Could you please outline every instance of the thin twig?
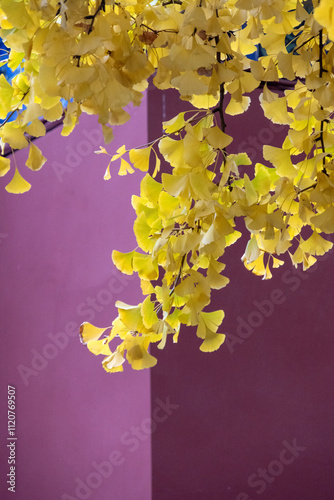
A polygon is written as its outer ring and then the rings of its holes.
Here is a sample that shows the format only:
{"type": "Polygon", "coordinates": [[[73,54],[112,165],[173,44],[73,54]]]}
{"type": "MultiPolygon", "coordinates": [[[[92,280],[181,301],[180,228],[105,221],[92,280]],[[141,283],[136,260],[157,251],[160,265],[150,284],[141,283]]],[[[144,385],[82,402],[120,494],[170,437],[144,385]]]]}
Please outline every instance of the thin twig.
{"type": "Polygon", "coordinates": [[[296,54],[294,53],[296,52],[305,45],[315,38],[316,38],[317,35],[315,35],[311,37],[307,40],[298,46],[296,47],[295,48],[292,52],[292,54],[296,54]]]}
{"type": "MultiPolygon", "coordinates": [[[[322,28],[319,32],[319,78],[321,79],[323,75],[324,70],[323,65],[323,30],[322,28]]],[[[323,153],[326,153],[325,145],[324,140],[324,121],[326,120],[321,120],[320,129],[320,136],[321,148],[323,153]]],[[[322,162],[323,162],[323,170],[326,174],[326,167],[325,169],[326,160],[324,155],[322,162]]],[[[322,105],[321,106],[321,110],[323,110],[324,109],[322,105]]]]}
{"type": "Polygon", "coordinates": [[[7,123],[14,114],[19,111],[20,107],[21,104],[24,99],[27,95],[29,91],[27,91],[23,96],[18,105],[6,118],[0,125],[0,128],[7,123]]]}
{"type": "Polygon", "coordinates": [[[86,19],[91,19],[91,23],[88,29],[87,33],[90,34],[93,28],[93,25],[96,17],[101,10],[105,11],[105,0],[101,0],[100,4],[97,9],[95,13],[91,16],[86,16],[85,20],[86,19]]]}
{"type": "Polygon", "coordinates": [[[310,189],[312,189],[316,187],[317,185],[317,183],[315,183],[307,187],[300,190],[298,190],[298,195],[310,189]]]}

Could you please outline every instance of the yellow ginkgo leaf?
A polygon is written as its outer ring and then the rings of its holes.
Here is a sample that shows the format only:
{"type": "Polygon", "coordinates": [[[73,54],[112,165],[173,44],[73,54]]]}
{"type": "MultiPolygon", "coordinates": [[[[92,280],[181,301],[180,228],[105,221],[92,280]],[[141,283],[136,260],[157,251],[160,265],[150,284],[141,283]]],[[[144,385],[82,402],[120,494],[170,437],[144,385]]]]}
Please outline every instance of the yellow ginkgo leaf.
{"type": "Polygon", "coordinates": [[[211,128],[207,134],[206,139],[211,146],[216,149],[224,150],[233,140],[233,138],[223,132],[222,131],[219,127],[215,126],[216,127],[211,128]]]}
{"type": "MultiPolygon", "coordinates": [[[[128,162],[122,158],[120,168],[118,172],[118,175],[123,176],[128,174],[126,173],[130,173],[130,174],[134,172],[134,170],[128,162]]],[[[106,171],[105,178],[109,176],[108,175],[106,171]]]]}
{"type": "Polygon", "coordinates": [[[322,213],[315,216],[311,217],[310,221],[313,224],[323,232],[327,234],[330,234],[334,232],[334,206],[332,205],[323,212],[322,213]]]}
{"type": "Polygon", "coordinates": [[[134,166],[136,168],[142,171],[147,172],[149,168],[149,164],[150,154],[152,149],[152,146],[140,149],[134,149],[130,150],[129,154],[130,160],[134,166]]]}
{"type": "Polygon", "coordinates": [[[0,117],[1,119],[5,119],[7,115],[10,108],[11,103],[13,96],[14,90],[10,84],[7,81],[3,73],[0,76],[0,117]]]}
{"type": "Polygon", "coordinates": [[[150,296],[147,296],[143,302],[141,306],[141,310],[144,326],[148,329],[152,328],[154,324],[158,323],[159,320],[157,315],[155,311],[154,304],[151,300],[150,296]]]}
{"type": "Polygon", "coordinates": [[[126,357],[128,361],[134,370],[141,370],[146,368],[150,368],[156,365],[157,359],[151,355],[149,353],[142,345],[134,343],[130,348],[128,348],[126,357]]]}
{"type": "Polygon", "coordinates": [[[306,240],[302,242],[300,246],[305,253],[313,255],[323,255],[327,252],[332,249],[333,243],[325,239],[318,233],[315,230],[312,235],[306,240]]]}
{"type": "Polygon", "coordinates": [[[87,342],[91,341],[95,341],[99,339],[104,332],[111,327],[100,328],[95,326],[88,322],[85,322],[80,325],[79,333],[82,343],[87,344],[87,342]]]}
{"type": "Polygon", "coordinates": [[[109,180],[111,178],[110,169],[111,161],[113,160],[110,160],[107,167],[103,178],[105,179],[103,180],[109,180]]]}
{"type": "Polygon", "coordinates": [[[141,304],[134,306],[126,304],[121,301],[117,301],[115,305],[118,309],[120,318],[122,322],[129,330],[134,331],[140,331],[143,327],[142,317],[141,312],[141,304]]]}
{"type": "Polygon", "coordinates": [[[192,71],[186,71],[180,76],[178,76],[172,79],[171,82],[176,88],[178,88],[181,95],[190,96],[194,94],[197,95],[206,94],[209,86],[205,84],[198,76],[196,72],[192,71]]]}
{"type": "Polygon", "coordinates": [[[316,8],[314,12],[314,17],[318,23],[325,27],[328,31],[328,33],[331,39],[334,40],[334,6],[332,0],[321,0],[319,5],[316,8]]]}
{"type": "Polygon", "coordinates": [[[205,94],[203,95],[193,95],[190,101],[193,106],[198,109],[209,109],[217,105],[219,101],[219,98],[212,96],[214,95],[205,94]]]}
{"type": "Polygon", "coordinates": [[[279,148],[267,145],[263,146],[263,155],[266,160],[271,162],[276,168],[277,174],[283,177],[293,178],[297,175],[298,171],[297,170],[292,163],[289,151],[284,149],[279,148]]]}
{"type": "Polygon", "coordinates": [[[285,97],[281,97],[276,99],[271,102],[267,102],[263,97],[262,93],[259,98],[262,107],[265,115],[271,121],[276,124],[289,124],[293,122],[293,120],[287,110],[287,105],[285,97]]]}
{"type": "Polygon", "coordinates": [[[26,166],[32,170],[36,171],[42,168],[42,167],[46,161],[46,159],[43,155],[40,150],[35,144],[31,143],[30,145],[28,158],[26,162],[26,166]]]}
{"type": "Polygon", "coordinates": [[[242,96],[242,97],[241,101],[238,101],[232,97],[231,98],[229,103],[226,108],[225,112],[230,115],[233,116],[244,113],[248,109],[250,105],[251,99],[249,96],[242,96]]]}
{"type": "Polygon", "coordinates": [[[125,361],[125,359],[121,351],[117,348],[115,352],[105,358],[104,359],[102,363],[103,368],[108,372],[111,373],[123,371],[123,369],[122,365],[125,361]]]}
{"type": "Polygon", "coordinates": [[[9,183],[5,188],[7,192],[15,194],[21,194],[26,192],[30,190],[31,186],[31,184],[23,178],[16,167],[14,175],[12,179],[9,183]]]}
{"type": "Polygon", "coordinates": [[[116,250],[115,249],[112,253],[112,260],[115,265],[119,271],[120,270],[123,273],[128,275],[132,275],[133,273],[133,261],[134,251],[133,251],[126,253],[120,252],[116,250]]]}
{"type": "Polygon", "coordinates": [[[170,120],[165,122],[163,122],[163,127],[166,134],[171,134],[176,132],[180,130],[185,126],[186,122],[184,117],[185,113],[186,112],[181,112],[183,113],[180,113],[170,120]]]}
{"type": "Polygon", "coordinates": [[[148,223],[147,218],[144,212],[141,212],[138,216],[134,223],[134,231],[137,241],[138,245],[146,252],[148,252],[153,249],[155,243],[154,240],[150,237],[152,229],[148,223]]]}
{"type": "Polygon", "coordinates": [[[142,279],[152,280],[156,280],[159,274],[157,262],[153,262],[151,256],[138,253],[139,252],[134,252],[133,261],[133,267],[134,271],[138,273],[138,276],[142,279]]]}
{"type": "Polygon", "coordinates": [[[1,135],[3,143],[7,143],[14,149],[23,149],[28,145],[28,141],[24,135],[24,128],[15,126],[14,122],[9,122],[4,124],[1,131],[1,135]]]}
{"type": "Polygon", "coordinates": [[[46,133],[46,128],[44,124],[39,119],[35,119],[29,124],[27,128],[27,132],[32,136],[37,137],[41,137],[45,135],[46,133]]]}
{"type": "Polygon", "coordinates": [[[110,339],[108,338],[102,338],[104,339],[95,340],[91,340],[87,342],[87,347],[89,351],[96,355],[102,354],[103,355],[110,355],[111,353],[109,346],[109,343],[110,339]]]}
{"type": "Polygon", "coordinates": [[[114,135],[113,130],[111,127],[104,124],[102,124],[102,130],[104,141],[104,142],[106,145],[110,143],[114,138],[114,135]]]}
{"type": "Polygon", "coordinates": [[[142,180],[140,185],[141,195],[142,197],[147,199],[148,200],[153,203],[157,203],[162,187],[161,183],[160,183],[156,181],[148,174],[146,174],[142,180]]]}
{"type": "Polygon", "coordinates": [[[4,176],[10,169],[10,159],[2,156],[0,156],[0,177],[4,176]]]}
{"type": "Polygon", "coordinates": [[[199,313],[199,319],[197,331],[197,336],[204,340],[199,349],[203,352],[212,352],[218,349],[225,340],[225,335],[223,334],[216,333],[224,317],[224,311],[220,310],[208,313],[202,312],[199,313]]]}

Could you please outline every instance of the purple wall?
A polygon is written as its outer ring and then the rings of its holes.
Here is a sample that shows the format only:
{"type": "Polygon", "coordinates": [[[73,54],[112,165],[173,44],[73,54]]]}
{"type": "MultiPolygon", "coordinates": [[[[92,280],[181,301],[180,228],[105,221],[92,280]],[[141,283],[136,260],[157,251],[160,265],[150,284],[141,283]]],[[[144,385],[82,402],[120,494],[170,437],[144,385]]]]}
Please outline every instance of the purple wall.
{"type": "MultiPolygon", "coordinates": [[[[112,248],[129,252],[136,244],[129,228],[135,215],[130,203],[131,194],[139,191],[140,174],[119,178],[115,170],[108,182],[102,180],[108,161],[107,156],[93,153],[103,142],[97,122],[92,118],[83,115],[80,127],[68,138],[60,137],[60,127],[36,141],[49,160],[40,172],[34,173],[21,166],[28,152],[17,152],[16,160],[21,171],[32,185],[31,191],[21,196],[11,195],[4,191],[9,175],[1,181],[0,275],[2,292],[0,304],[2,341],[1,346],[0,499],[14,498],[6,486],[6,475],[9,471],[7,440],[7,385],[16,386],[16,499],[21,500],[111,499],[116,500],[131,499],[148,500],[151,496],[150,406],[150,375],[148,371],[136,372],[126,368],[124,374],[106,374],[101,365],[102,357],[95,357],[79,342],[78,329],[81,322],[88,320],[100,326],[108,326],[115,317],[114,303],[118,299],[133,302],[142,300],[140,289],[135,277],[123,278],[113,267],[110,256],[112,248]]],[[[126,142],[127,146],[141,145],[147,141],[147,110],[145,102],[135,111],[131,122],[115,130],[115,140],[108,148],[111,152],[126,142]]]]}
{"type": "MultiPolygon", "coordinates": [[[[227,314],[223,326],[229,338],[217,353],[202,353],[194,331],[182,331],[178,345],[170,343],[158,353],[159,363],[151,372],[147,371],[108,375],[102,369],[99,357],[95,357],[78,342],[78,325],[85,319],[102,326],[109,324],[115,315],[114,300],[141,301],[137,278],[124,278],[114,271],[110,257],[112,248],[127,251],[136,246],[129,226],[135,215],[130,205],[130,194],[139,191],[140,174],[119,178],[114,171],[109,182],[102,180],[108,157],[92,153],[102,143],[95,120],[84,116],[80,128],[67,138],[60,138],[57,128],[38,141],[50,160],[38,174],[21,169],[32,184],[31,192],[21,196],[10,195],[3,190],[9,179],[2,179],[0,242],[1,316],[2,321],[0,414],[0,499],[12,498],[5,485],[8,471],[7,385],[15,386],[17,399],[16,454],[16,499],[21,500],[189,500],[316,500],[333,500],[333,448],[334,408],[332,397],[334,348],[331,327],[333,256],[329,255],[319,262],[317,272],[297,273],[288,262],[284,268],[276,271],[273,280],[265,282],[246,271],[240,260],[246,242],[239,242],[227,253],[228,273],[231,283],[227,288],[214,294],[213,307],[223,308],[227,314]]],[[[142,144],[160,135],[162,119],[170,119],[178,110],[175,92],[148,91],[148,115],[145,104],[133,113],[133,122],[115,130],[115,140],[108,149],[114,150],[125,142],[127,146],[142,144]]],[[[247,151],[252,158],[258,155],[263,143],[280,144],[279,128],[272,129],[264,119],[254,96],[252,109],[244,116],[229,119],[227,132],[236,137],[232,148],[247,151]]],[[[26,152],[18,152],[16,156],[19,167],[26,152]]]]}
{"type": "MultiPolygon", "coordinates": [[[[152,407],[157,394],[166,393],[175,407],[171,416],[153,435],[152,453],[153,500],[260,500],[332,500],[334,493],[333,471],[334,467],[334,406],[332,392],[334,377],[333,359],[334,349],[332,323],[333,253],[319,260],[317,272],[296,272],[288,260],[283,268],[276,270],[272,281],[264,281],[245,270],[240,258],[244,251],[245,241],[240,241],[226,253],[227,271],[231,284],[213,295],[213,308],[224,308],[226,315],[222,328],[230,337],[216,353],[201,353],[194,329],[181,332],[178,344],[168,343],[164,351],[158,353],[159,363],[152,371],[152,407]]],[[[227,132],[235,138],[230,151],[247,151],[251,157],[260,159],[262,144],[281,145],[282,133],[264,119],[255,92],[252,105],[247,114],[227,119],[227,132]]],[[[149,139],[155,138],[160,117],[152,114],[150,110],[165,110],[165,120],[183,109],[172,92],[161,94],[153,89],[149,94],[149,139]]]]}

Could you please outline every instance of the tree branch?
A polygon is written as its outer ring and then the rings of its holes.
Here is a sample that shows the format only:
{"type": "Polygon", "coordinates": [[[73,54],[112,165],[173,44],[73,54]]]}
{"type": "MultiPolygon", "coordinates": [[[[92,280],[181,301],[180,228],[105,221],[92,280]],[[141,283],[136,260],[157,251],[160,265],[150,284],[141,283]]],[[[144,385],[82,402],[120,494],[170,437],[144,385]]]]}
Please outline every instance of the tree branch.
{"type": "Polygon", "coordinates": [[[91,19],[91,23],[88,29],[87,33],[90,34],[93,28],[93,25],[96,17],[101,10],[105,11],[105,0],[101,0],[100,4],[94,14],[90,16],[86,16],[85,19],[91,19]]]}
{"type": "MultiPolygon", "coordinates": [[[[322,78],[324,70],[323,65],[323,46],[324,48],[323,39],[323,30],[322,28],[319,32],[319,78],[322,78]]],[[[323,153],[326,153],[325,145],[324,140],[324,124],[325,120],[321,120],[320,129],[320,138],[321,148],[323,153]]],[[[323,164],[323,172],[327,173],[325,166],[326,162],[325,155],[322,160],[323,164]]],[[[321,106],[321,110],[323,110],[324,109],[322,105],[321,106]]]]}
{"type": "Polygon", "coordinates": [[[316,38],[317,35],[315,35],[311,37],[307,40],[298,46],[294,48],[295,49],[291,52],[294,54],[301,48],[315,38],[316,38]]]}

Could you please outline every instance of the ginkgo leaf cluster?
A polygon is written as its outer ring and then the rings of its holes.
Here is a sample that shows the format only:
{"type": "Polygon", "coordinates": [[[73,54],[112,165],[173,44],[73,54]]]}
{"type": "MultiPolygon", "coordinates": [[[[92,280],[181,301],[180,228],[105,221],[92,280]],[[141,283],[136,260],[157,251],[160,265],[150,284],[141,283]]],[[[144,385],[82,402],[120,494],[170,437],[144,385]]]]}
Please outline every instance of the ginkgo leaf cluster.
{"type": "MultiPolygon", "coordinates": [[[[307,269],[334,246],[325,236],[334,233],[334,8],[329,0],[306,2],[298,0],[159,0],[153,3],[146,0],[60,0],[0,0],[1,36],[10,50],[7,64],[20,72],[10,81],[0,76],[0,134],[2,149],[7,144],[14,150],[29,147],[26,166],[35,172],[48,162],[32,139],[45,135],[44,121],[63,120],[62,135],[68,135],[77,126],[82,113],[97,115],[105,139],[97,153],[109,156],[104,177],[110,183],[112,168],[124,177],[137,169],[144,173],[139,196],[133,196],[132,203],[136,216],[133,228],[138,247],[125,253],[113,251],[112,258],[116,267],[125,274],[138,273],[144,298],[138,306],[117,302],[118,315],[108,328],[97,328],[85,322],[81,329],[82,340],[91,352],[103,355],[103,367],[109,372],[122,371],[126,359],[134,369],[151,368],[157,361],[148,348],[155,342],[161,350],[170,337],[176,343],[181,330],[188,326],[195,327],[202,351],[210,352],[219,348],[225,337],[221,326],[225,312],[210,310],[211,293],[228,285],[225,273],[225,251],[241,237],[238,221],[242,219],[249,239],[242,257],[245,267],[264,279],[272,278],[272,270],[284,264],[284,255],[289,255],[293,265],[307,269]],[[124,124],[130,117],[126,109],[130,103],[139,107],[150,78],[157,89],[177,89],[181,99],[193,104],[193,111],[183,112],[163,124],[163,135],[149,144],[130,149],[124,146],[112,152],[113,126],[124,124]],[[286,128],[286,138],[280,146],[264,145],[262,159],[253,165],[246,153],[240,153],[226,129],[229,116],[247,112],[255,89],[261,87],[260,102],[265,118],[286,128]],[[275,91],[271,84],[282,80],[292,82],[284,92],[275,91]],[[258,46],[264,55],[254,59],[258,46]]],[[[0,175],[11,179],[4,187],[11,193],[23,193],[31,187],[15,164],[2,156],[0,163],[0,175]]]]}

